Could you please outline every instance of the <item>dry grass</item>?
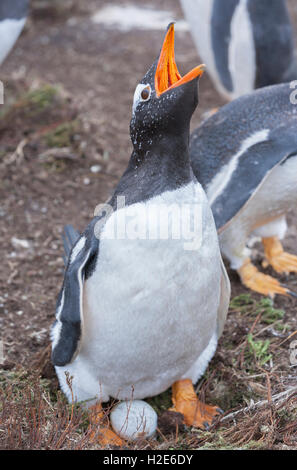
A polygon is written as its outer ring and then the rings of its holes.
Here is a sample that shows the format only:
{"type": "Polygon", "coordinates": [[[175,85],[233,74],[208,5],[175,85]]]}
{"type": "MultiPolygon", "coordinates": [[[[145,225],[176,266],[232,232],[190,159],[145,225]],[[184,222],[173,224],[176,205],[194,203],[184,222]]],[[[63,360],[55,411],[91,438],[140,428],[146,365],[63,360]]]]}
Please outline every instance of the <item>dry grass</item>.
{"type": "Polygon", "coordinates": [[[37,376],[28,374],[24,371],[20,371],[13,377],[8,375],[7,380],[0,392],[0,449],[42,449],[46,450],[75,449],[82,449],[86,447],[89,431],[86,425],[86,417],[84,411],[79,406],[69,406],[62,395],[58,392],[54,400],[47,386],[46,381],[42,380],[37,376]]]}
{"type": "MultiPolygon", "coordinates": [[[[34,373],[20,368],[0,374],[0,449],[26,449],[59,450],[70,449],[77,450],[102,448],[99,443],[90,439],[91,434],[100,435],[100,426],[106,423],[107,417],[114,403],[108,404],[101,422],[94,424],[90,424],[87,411],[77,405],[69,405],[61,392],[51,388],[51,381],[41,378],[40,373],[34,373]]],[[[275,396],[271,395],[270,374],[266,374],[266,399],[232,411],[219,418],[210,431],[185,428],[179,414],[158,409],[159,419],[157,434],[155,439],[126,443],[126,449],[157,449],[161,450],[204,449],[297,449],[297,387],[290,393],[283,392],[275,396]]],[[[200,397],[209,395],[209,380],[203,382],[200,397]]],[[[166,403],[168,396],[168,392],[158,397],[160,403],[166,403]]]]}
{"type": "Polygon", "coordinates": [[[234,423],[232,427],[223,431],[221,435],[229,444],[237,447],[249,445],[252,442],[254,446],[257,445],[266,448],[271,448],[279,444],[281,449],[285,446],[297,448],[297,391],[292,394],[284,401],[272,403],[268,402],[259,409],[243,413],[243,416],[234,423]]]}

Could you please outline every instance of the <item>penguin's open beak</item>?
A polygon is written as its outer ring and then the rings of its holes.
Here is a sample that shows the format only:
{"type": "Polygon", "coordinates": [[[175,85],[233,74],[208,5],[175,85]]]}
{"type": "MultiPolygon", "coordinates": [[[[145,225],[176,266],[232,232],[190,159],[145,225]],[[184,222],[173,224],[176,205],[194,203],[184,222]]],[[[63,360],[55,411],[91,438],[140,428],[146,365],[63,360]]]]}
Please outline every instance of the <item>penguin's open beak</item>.
{"type": "Polygon", "coordinates": [[[175,61],[174,46],[174,23],[171,23],[168,28],[166,36],[164,40],[158,63],[155,75],[155,88],[157,96],[159,96],[163,93],[171,89],[186,83],[202,75],[204,71],[205,65],[203,64],[194,68],[182,78],[179,72],[175,61]]]}

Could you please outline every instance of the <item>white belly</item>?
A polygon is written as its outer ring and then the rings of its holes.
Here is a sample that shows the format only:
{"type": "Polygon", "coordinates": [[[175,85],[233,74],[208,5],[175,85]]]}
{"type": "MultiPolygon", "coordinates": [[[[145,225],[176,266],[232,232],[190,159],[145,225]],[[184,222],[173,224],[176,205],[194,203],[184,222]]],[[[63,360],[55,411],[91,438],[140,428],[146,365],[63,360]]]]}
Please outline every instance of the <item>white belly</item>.
{"type": "MultiPolygon", "coordinates": [[[[149,205],[174,204],[178,199],[181,205],[190,207],[192,224],[195,211],[202,209],[202,218],[198,217],[202,235],[198,249],[187,250],[189,240],[183,233],[179,239],[112,240],[100,237],[99,255],[95,273],[85,282],[84,295],[84,314],[83,337],[80,352],[73,364],[62,369],[77,377],[74,382],[78,399],[84,399],[89,394],[82,391],[84,385],[79,377],[87,371],[93,384],[90,389],[97,386],[97,396],[100,388],[102,400],[107,400],[109,396],[125,399],[151,396],[162,392],[187,373],[207,346],[216,331],[217,313],[219,304],[221,271],[218,243],[212,215],[200,185],[192,184],[179,190],[179,199],[175,192],[168,192],[151,200],[147,203],[135,205],[137,220],[144,221],[144,211],[149,205]]],[[[112,216],[104,228],[105,235],[110,232],[112,216]]]]}
{"type": "Polygon", "coordinates": [[[210,75],[218,91],[228,100],[234,99],[253,90],[255,86],[256,64],[256,55],[252,27],[247,7],[247,0],[241,0],[235,10],[230,27],[230,40],[228,54],[228,64],[233,86],[233,90],[229,91],[224,87],[216,64],[211,35],[212,18],[213,8],[213,0],[181,0],[181,4],[188,22],[191,28],[192,35],[199,54],[202,60],[207,66],[207,71],[210,75]]]}
{"type": "Polygon", "coordinates": [[[247,204],[240,214],[239,219],[248,226],[249,234],[253,230],[262,225],[266,221],[268,222],[285,214],[291,209],[296,208],[297,198],[297,157],[294,156],[288,159],[283,165],[279,165],[273,169],[260,188],[247,204]]]}
{"type": "Polygon", "coordinates": [[[250,236],[259,236],[263,237],[276,236],[280,236],[283,231],[284,225],[284,217],[287,212],[296,207],[297,201],[297,156],[293,156],[286,161],[283,165],[279,165],[271,171],[256,193],[220,234],[220,242],[223,254],[230,260],[233,269],[238,269],[244,260],[249,254],[245,247],[247,240],[250,236]]]}
{"type": "Polygon", "coordinates": [[[244,94],[252,92],[255,87],[256,67],[256,54],[254,41],[251,21],[248,13],[247,0],[241,0],[235,10],[231,23],[231,35],[229,49],[229,69],[231,74],[233,86],[233,91],[230,95],[231,99],[235,99],[244,94]]]}

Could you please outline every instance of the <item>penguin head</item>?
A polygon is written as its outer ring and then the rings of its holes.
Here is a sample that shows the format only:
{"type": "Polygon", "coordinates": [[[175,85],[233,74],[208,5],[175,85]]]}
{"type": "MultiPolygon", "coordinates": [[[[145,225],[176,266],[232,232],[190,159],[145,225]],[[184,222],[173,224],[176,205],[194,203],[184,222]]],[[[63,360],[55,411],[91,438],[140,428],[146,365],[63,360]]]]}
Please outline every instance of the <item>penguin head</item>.
{"type": "Polygon", "coordinates": [[[175,61],[174,48],[174,25],[172,22],[168,27],[159,58],[154,63],[137,86],[134,94],[133,107],[133,114],[130,126],[131,137],[134,147],[139,147],[139,143],[148,143],[165,135],[182,135],[189,132],[190,119],[198,103],[198,89],[197,82],[202,75],[204,70],[204,64],[196,67],[182,77],[179,72],[175,61]]]}

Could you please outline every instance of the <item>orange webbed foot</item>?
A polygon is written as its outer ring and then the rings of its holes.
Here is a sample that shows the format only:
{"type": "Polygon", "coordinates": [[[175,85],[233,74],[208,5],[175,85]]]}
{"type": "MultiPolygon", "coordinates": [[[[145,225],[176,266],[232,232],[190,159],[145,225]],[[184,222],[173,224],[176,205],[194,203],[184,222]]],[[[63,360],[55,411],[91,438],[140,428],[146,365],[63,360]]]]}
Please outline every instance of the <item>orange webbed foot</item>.
{"type": "Polygon", "coordinates": [[[272,266],[275,271],[279,273],[285,273],[287,274],[293,272],[297,273],[297,256],[285,252],[283,248],[281,243],[277,237],[273,237],[269,238],[263,238],[262,241],[264,248],[266,260],[264,261],[265,265],[267,263],[272,266]]]}
{"type": "Polygon", "coordinates": [[[111,446],[114,447],[123,447],[124,443],[124,441],[113,431],[109,428],[107,427],[103,427],[98,429],[98,431],[93,433],[93,436],[90,436],[94,443],[95,442],[99,444],[103,447],[111,446]]]}
{"type": "Polygon", "coordinates": [[[124,442],[110,427],[108,418],[104,414],[101,403],[97,403],[89,409],[90,413],[89,417],[90,425],[90,433],[89,435],[91,442],[99,444],[103,447],[112,446],[123,447],[124,442]]]}
{"type": "Polygon", "coordinates": [[[175,411],[183,414],[185,424],[203,429],[208,429],[213,424],[214,418],[222,412],[218,407],[204,404],[198,398],[196,394],[191,380],[187,379],[175,382],[172,387],[172,396],[173,406],[169,411],[175,411]]]}
{"type": "Polygon", "coordinates": [[[245,286],[254,291],[263,295],[273,297],[277,294],[283,295],[287,296],[291,294],[289,289],[281,285],[279,281],[268,275],[261,273],[251,262],[248,258],[238,271],[238,273],[242,282],[245,286]]]}

